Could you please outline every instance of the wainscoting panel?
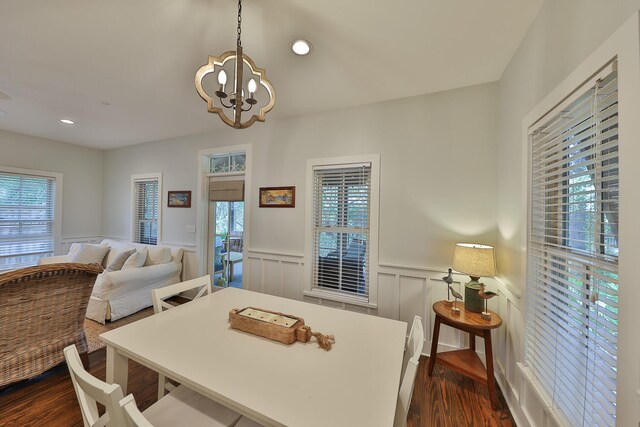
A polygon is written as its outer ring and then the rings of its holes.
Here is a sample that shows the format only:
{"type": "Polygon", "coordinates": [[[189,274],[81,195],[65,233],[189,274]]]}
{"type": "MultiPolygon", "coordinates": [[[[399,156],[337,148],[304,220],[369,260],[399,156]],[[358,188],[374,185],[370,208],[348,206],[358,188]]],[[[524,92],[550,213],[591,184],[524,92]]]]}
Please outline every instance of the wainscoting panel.
{"type": "Polygon", "coordinates": [[[243,286],[249,290],[259,292],[261,292],[262,276],[262,259],[258,257],[246,256],[245,259],[248,265],[243,267],[243,286]]]}
{"type": "Polygon", "coordinates": [[[400,295],[399,291],[398,278],[397,274],[385,273],[378,273],[378,310],[377,314],[382,317],[398,320],[400,317],[400,305],[399,301],[400,295]]]}
{"type": "Polygon", "coordinates": [[[505,336],[505,350],[504,359],[505,363],[503,367],[507,383],[516,393],[515,397],[518,398],[517,392],[518,388],[516,382],[516,363],[518,360],[517,355],[521,354],[520,343],[525,340],[518,325],[522,324],[520,309],[509,299],[505,298],[506,304],[506,316],[504,332],[505,336]]]}
{"type": "Polygon", "coordinates": [[[98,244],[104,239],[100,236],[80,236],[76,237],[63,237],[59,243],[55,251],[55,255],[66,255],[69,251],[70,248],[73,243],[85,243],[98,244]]]}
{"type": "Polygon", "coordinates": [[[284,285],[282,281],[281,267],[280,262],[276,260],[267,259],[262,261],[262,271],[263,269],[261,292],[272,295],[278,296],[282,296],[283,294],[282,290],[284,285]]]}
{"type": "Polygon", "coordinates": [[[282,285],[282,296],[287,298],[299,300],[302,299],[303,279],[303,270],[304,272],[303,264],[298,262],[285,261],[281,261],[281,265],[282,277],[281,281],[282,285]]]}
{"type": "Polygon", "coordinates": [[[399,310],[400,315],[398,319],[407,323],[409,329],[415,315],[420,315],[423,320],[423,327],[427,335],[430,335],[428,327],[427,329],[425,320],[429,319],[425,315],[427,312],[426,308],[428,304],[426,297],[427,287],[425,278],[421,277],[413,277],[399,274],[398,278],[399,294],[400,294],[399,301],[400,305],[399,310]]]}

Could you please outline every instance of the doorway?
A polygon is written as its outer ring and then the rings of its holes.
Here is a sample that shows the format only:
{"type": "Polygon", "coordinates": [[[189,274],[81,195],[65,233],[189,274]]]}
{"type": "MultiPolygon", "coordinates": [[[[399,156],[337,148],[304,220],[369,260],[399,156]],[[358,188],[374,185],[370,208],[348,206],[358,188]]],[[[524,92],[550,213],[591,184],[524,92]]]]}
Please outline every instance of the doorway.
{"type": "Polygon", "coordinates": [[[232,180],[221,180],[212,176],[210,183],[209,217],[208,260],[208,273],[212,278],[212,285],[220,287],[233,287],[242,288],[242,267],[244,244],[245,205],[244,200],[244,181],[236,178],[232,180]]]}

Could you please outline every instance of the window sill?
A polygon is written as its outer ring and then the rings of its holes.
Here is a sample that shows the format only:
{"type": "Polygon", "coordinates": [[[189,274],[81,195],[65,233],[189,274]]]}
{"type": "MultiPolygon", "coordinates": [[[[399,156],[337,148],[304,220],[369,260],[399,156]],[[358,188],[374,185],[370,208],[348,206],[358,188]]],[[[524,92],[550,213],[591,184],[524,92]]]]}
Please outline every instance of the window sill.
{"type": "Polygon", "coordinates": [[[378,309],[377,303],[370,302],[368,297],[364,297],[352,296],[340,293],[322,289],[314,288],[313,289],[304,291],[303,294],[305,296],[334,301],[352,305],[355,305],[374,309],[378,309]]]}

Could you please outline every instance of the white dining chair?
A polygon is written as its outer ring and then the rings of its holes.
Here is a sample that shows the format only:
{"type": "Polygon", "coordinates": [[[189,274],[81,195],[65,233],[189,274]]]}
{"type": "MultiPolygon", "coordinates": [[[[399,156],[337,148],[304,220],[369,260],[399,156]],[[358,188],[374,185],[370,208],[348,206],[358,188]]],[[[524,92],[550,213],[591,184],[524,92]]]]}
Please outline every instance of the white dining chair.
{"type": "Polygon", "coordinates": [[[170,427],[182,425],[192,427],[204,426],[221,427],[230,427],[236,425],[241,415],[183,386],[179,386],[173,391],[154,404],[143,412],[139,410],[132,394],[126,396],[119,401],[119,405],[122,411],[126,427],[170,427]]]}
{"type": "Polygon", "coordinates": [[[406,368],[409,359],[415,355],[416,353],[421,354],[424,341],[424,331],[421,317],[416,315],[412,323],[407,340],[405,346],[405,351],[403,361],[402,371],[404,372],[406,368]]]}
{"type": "Polygon", "coordinates": [[[108,425],[115,426],[123,426],[125,421],[118,402],[123,398],[123,393],[121,387],[116,384],[108,384],[94,377],[85,370],[81,362],[77,349],[75,345],[70,345],[63,350],[72,381],[80,407],[83,419],[83,423],[85,427],[100,427],[108,425]],[[98,402],[105,407],[105,413],[100,417],[97,404],[98,402]]]}
{"type": "MultiPolygon", "coordinates": [[[[164,300],[177,295],[183,292],[195,290],[198,291],[193,298],[194,300],[211,293],[211,276],[208,275],[152,290],[152,296],[154,311],[155,314],[176,307],[164,300]]],[[[158,401],[162,398],[167,391],[172,391],[175,387],[163,374],[159,374],[158,385],[158,401]]]]}
{"type": "Polygon", "coordinates": [[[424,331],[421,316],[415,316],[409,335],[406,346],[405,355],[406,364],[403,365],[403,373],[398,395],[395,418],[394,423],[394,427],[405,427],[412,396],[420,358],[424,341],[424,331]]]}
{"type": "Polygon", "coordinates": [[[175,307],[165,301],[166,299],[177,295],[183,292],[194,290],[198,291],[192,300],[211,294],[211,275],[206,275],[201,277],[181,282],[152,290],[152,296],[154,311],[156,314],[175,307]]]}
{"type": "MultiPolygon", "coordinates": [[[[85,427],[93,427],[112,426],[119,427],[128,425],[139,426],[174,426],[178,425],[227,427],[234,426],[241,416],[236,412],[181,385],[142,413],[135,407],[138,414],[137,420],[144,420],[139,424],[135,424],[122,408],[125,399],[120,385],[106,383],[96,378],[83,368],[75,345],[70,345],[63,350],[81,410],[85,427]],[[105,407],[105,413],[99,417],[97,402],[105,407]]],[[[129,394],[128,398],[133,401],[133,396],[129,394]]]]}

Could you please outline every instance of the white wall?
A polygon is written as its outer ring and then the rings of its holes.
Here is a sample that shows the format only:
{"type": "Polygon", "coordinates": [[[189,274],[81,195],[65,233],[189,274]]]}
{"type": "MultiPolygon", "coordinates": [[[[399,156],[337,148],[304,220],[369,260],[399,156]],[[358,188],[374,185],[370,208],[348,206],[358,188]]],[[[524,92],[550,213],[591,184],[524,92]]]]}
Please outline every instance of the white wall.
{"type": "MultiPolygon", "coordinates": [[[[497,161],[498,165],[497,188],[498,200],[497,219],[499,230],[498,257],[499,273],[503,282],[524,292],[524,266],[522,262],[526,244],[526,209],[522,202],[526,189],[526,180],[522,172],[524,155],[522,140],[522,120],[546,96],[640,7],[640,1],[632,0],[604,1],[600,0],[547,0],[499,82],[497,161]]],[[[623,339],[622,330],[635,329],[640,322],[640,311],[626,312],[621,307],[618,369],[618,424],[622,426],[637,425],[640,420],[640,402],[635,390],[640,387],[640,344],[637,339],[623,339]]],[[[521,361],[523,329],[521,318],[508,331],[515,337],[516,354],[521,361]]],[[[528,396],[518,396],[520,380],[515,369],[506,381],[513,386],[512,403],[524,402],[528,396]]],[[[635,282],[623,282],[623,255],[621,250],[620,268],[621,274],[621,297],[630,287],[638,288],[635,282]]],[[[542,412],[530,409],[532,424],[549,422],[542,412]]],[[[635,184],[621,182],[624,191],[634,191],[635,184]]],[[[637,146],[638,135],[633,135],[625,144],[637,146]]],[[[627,258],[636,264],[638,253],[632,254],[626,253],[627,258]]],[[[638,197],[634,194],[623,194],[630,206],[629,200],[638,197]]],[[[524,299],[516,309],[524,311],[524,299]]],[[[638,226],[627,223],[627,231],[638,226]]],[[[625,237],[621,234],[621,244],[625,237]]]]}
{"type": "Polygon", "coordinates": [[[62,240],[81,240],[101,235],[102,193],[102,151],[41,138],[0,130],[0,165],[29,169],[62,173],[63,177],[62,240]]]}
{"type": "MultiPolygon", "coordinates": [[[[430,305],[446,296],[446,289],[441,279],[452,261],[454,244],[460,240],[493,244],[496,240],[496,84],[488,84],[310,116],[268,121],[241,131],[230,129],[207,134],[150,143],[105,151],[103,235],[124,238],[129,237],[129,182],[131,173],[163,172],[163,198],[168,190],[192,190],[196,201],[198,149],[252,143],[252,194],[256,197],[260,186],[296,185],[296,207],[292,209],[260,209],[256,200],[251,201],[251,241],[245,245],[246,255],[243,271],[244,286],[251,290],[399,319],[410,323],[416,313],[423,317],[428,349],[434,318],[430,305]],[[302,296],[304,272],[306,159],[372,153],[381,154],[378,286],[378,308],[374,309],[302,296]]],[[[185,255],[186,279],[195,273],[195,234],[186,232],[186,225],[196,224],[196,205],[189,209],[167,209],[163,201],[163,242],[192,247],[185,255]]],[[[440,337],[441,350],[456,348],[465,342],[467,336],[444,327],[440,337]]],[[[498,331],[496,339],[500,360],[506,361],[513,352],[505,331],[498,331]]],[[[513,297],[507,290],[489,306],[496,311],[513,297]]],[[[488,285],[493,289],[498,286],[490,279],[488,285]]],[[[507,363],[498,361],[499,368],[507,363]]]]}
{"type": "MultiPolygon", "coordinates": [[[[253,144],[253,195],[259,186],[296,185],[296,209],[259,209],[255,200],[251,208],[251,249],[300,254],[304,253],[305,168],[307,159],[358,154],[381,153],[380,261],[388,263],[444,269],[450,265],[455,241],[464,240],[495,243],[496,194],[495,117],[496,85],[490,84],[315,115],[270,121],[241,131],[230,129],[207,134],[155,142],[105,151],[103,235],[125,238],[129,237],[129,182],[131,173],[163,172],[163,219],[162,240],[166,243],[195,245],[195,234],[186,232],[186,225],[196,224],[196,205],[189,209],[167,209],[165,199],[167,190],[193,190],[197,188],[197,153],[199,149],[248,143],[253,144]]],[[[212,114],[211,120],[220,120],[212,114]]]]}

